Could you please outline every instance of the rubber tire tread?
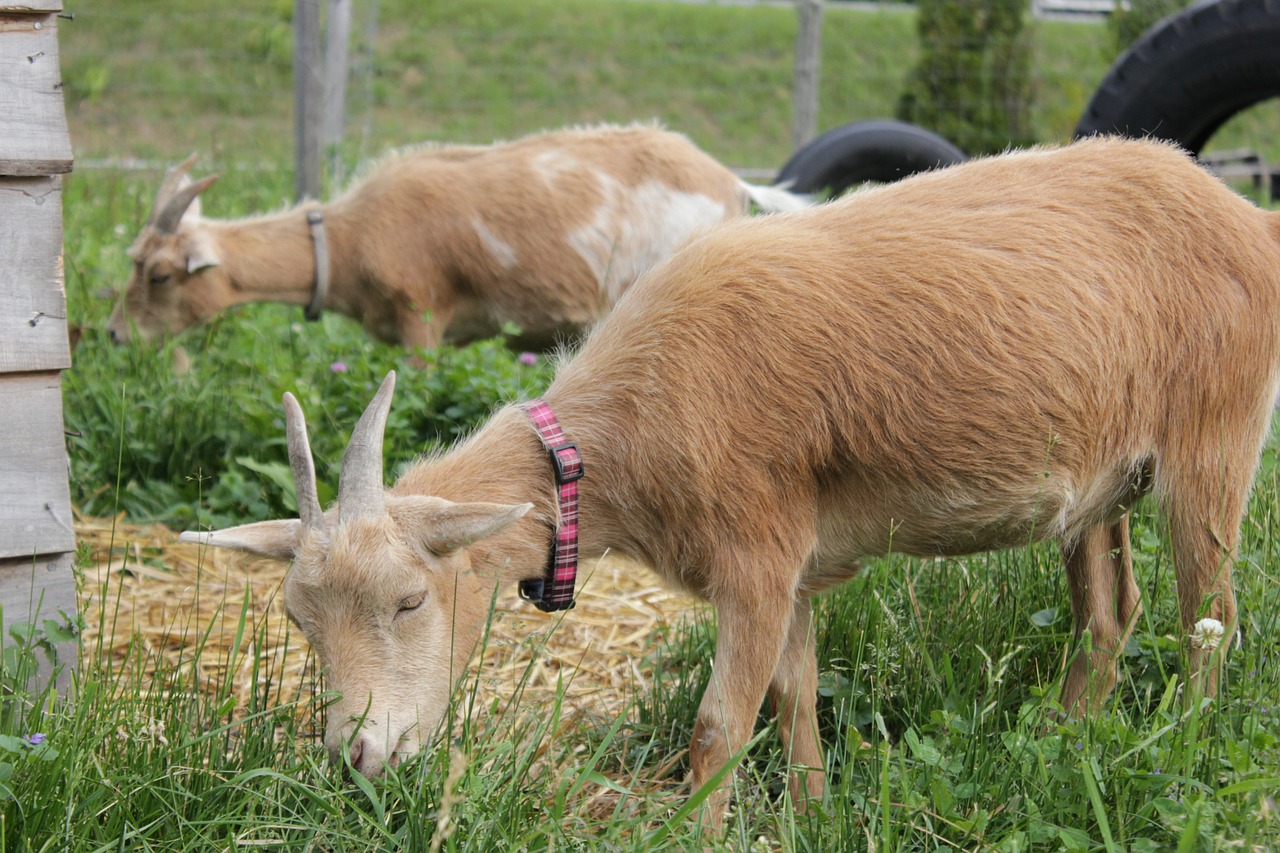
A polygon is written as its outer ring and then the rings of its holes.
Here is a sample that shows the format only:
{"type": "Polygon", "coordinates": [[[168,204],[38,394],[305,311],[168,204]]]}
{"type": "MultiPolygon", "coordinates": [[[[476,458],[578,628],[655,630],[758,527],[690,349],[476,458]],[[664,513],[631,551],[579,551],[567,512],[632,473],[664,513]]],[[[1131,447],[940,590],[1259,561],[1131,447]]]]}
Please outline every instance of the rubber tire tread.
{"type": "Polygon", "coordinates": [[[1077,138],[1102,133],[1173,140],[1192,153],[1198,155],[1213,134],[1232,116],[1254,104],[1280,94],[1280,0],[1206,0],[1166,18],[1154,25],[1117,60],[1093,95],[1074,132],[1077,138]]]}
{"type": "Polygon", "coordinates": [[[796,150],[779,172],[775,182],[799,193],[819,193],[827,190],[835,197],[863,181],[889,183],[919,172],[955,164],[968,159],[964,152],[940,136],[917,126],[901,121],[884,119],[853,122],[827,131],[796,150]]]}

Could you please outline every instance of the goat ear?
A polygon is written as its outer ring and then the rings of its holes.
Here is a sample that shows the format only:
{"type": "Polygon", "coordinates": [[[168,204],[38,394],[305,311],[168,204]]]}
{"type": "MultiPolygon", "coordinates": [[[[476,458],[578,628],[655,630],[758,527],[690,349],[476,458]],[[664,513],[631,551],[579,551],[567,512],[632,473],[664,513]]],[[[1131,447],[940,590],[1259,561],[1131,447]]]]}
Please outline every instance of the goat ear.
{"type": "Polygon", "coordinates": [[[279,559],[293,559],[304,531],[301,521],[297,519],[282,519],[247,524],[215,531],[187,531],[180,534],[179,542],[206,544],[210,546],[230,548],[279,559]]]}
{"type": "Polygon", "coordinates": [[[193,275],[220,264],[220,256],[213,241],[207,234],[197,233],[188,242],[187,273],[193,275]]]}
{"type": "Polygon", "coordinates": [[[389,513],[398,519],[411,535],[417,536],[431,552],[443,556],[494,535],[525,515],[534,506],[530,503],[512,505],[482,502],[456,503],[434,497],[402,497],[389,500],[387,508],[389,513]]]}

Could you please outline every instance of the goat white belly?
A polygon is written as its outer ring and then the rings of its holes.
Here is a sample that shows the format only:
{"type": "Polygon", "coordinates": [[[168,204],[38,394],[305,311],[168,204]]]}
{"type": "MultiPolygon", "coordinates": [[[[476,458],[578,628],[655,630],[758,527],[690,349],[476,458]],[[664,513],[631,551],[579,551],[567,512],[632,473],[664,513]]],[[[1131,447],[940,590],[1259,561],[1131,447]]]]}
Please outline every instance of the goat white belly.
{"type": "Polygon", "coordinates": [[[1150,486],[1150,459],[1133,460],[1121,459],[1090,475],[1072,478],[1067,471],[1048,471],[1002,489],[991,489],[991,481],[984,481],[980,488],[936,490],[915,488],[847,489],[846,500],[830,499],[819,518],[819,545],[814,559],[822,566],[854,565],[859,559],[896,552],[919,556],[955,556],[1028,545],[1042,540],[1075,541],[1089,526],[1118,519],[1150,486]]]}

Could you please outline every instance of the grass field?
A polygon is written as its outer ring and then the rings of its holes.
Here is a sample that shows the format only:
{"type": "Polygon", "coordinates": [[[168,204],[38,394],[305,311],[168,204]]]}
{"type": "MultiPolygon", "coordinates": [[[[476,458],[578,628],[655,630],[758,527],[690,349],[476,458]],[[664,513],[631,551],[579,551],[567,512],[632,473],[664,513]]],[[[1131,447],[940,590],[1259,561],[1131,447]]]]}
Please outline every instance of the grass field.
{"type": "MultiPolygon", "coordinates": [[[[344,159],[368,158],[390,147],[429,140],[483,143],[565,124],[657,118],[692,138],[731,167],[777,168],[790,156],[791,69],[796,15],[788,8],[607,0],[532,0],[509,2],[355,0],[352,68],[344,159]]],[[[171,0],[160,16],[143,0],[119,0],[84,8],[61,27],[64,75],[76,155],[83,160],[106,158],[180,159],[193,150],[203,152],[206,165],[290,163],[292,97],[288,0],[210,4],[171,0]]],[[[819,129],[891,115],[917,52],[914,15],[895,3],[874,12],[831,3],[824,18],[819,129]]],[[[1037,139],[1064,142],[1116,54],[1110,32],[1099,22],[1029,21],[1033,91],[1032,124],[1037,139]]],[[[1273,102],[1227,127],[1216,143],[1221,147],[1255,146],[1273,161],[1280,158],[1280,104],[1273,102]]]]}
{"type": "MultiPolygon", "coordinates": [[[[313,671],[293,658],[287,674],[265,648],[306,649],[282,620],[263,618],[275,591],[251,583],[252,569],[195,563],[189,580],[172,552],[149,541],[115,541],[116,576],[176,578],[168,608],[212,597],[200,617],[159,634],[137,631],[120,615],[147,609],[86,573],[86,594],[101,602],[66,698],[12,693],[57,627],[4,633],[4,683],[0,684],[0,851],[700,849],[707,840],[681,819],[683,755],[707,676],[716,627],[707,619],[659,626],[636,669],[653,675],[620,690],[605,714],[570,709],[554,690],[519,701],[521,677],[501,697],[466,685],[449,745],[399,768],[379,784],[351,778],[330,766],[312,728],[325,710],[313,671]],[[225,572],[250,572],[225,600],[225,572]]],[[[822,719],[830,772],[829,796],[808,814],[795,814],[784,795],[784,757],[769,724],[739,770],[725,850],[1270,850],[1280,847],[1280,446],[1267,450],[1245,525],[1237,575],[1243,645],[1228,658],[1223,692],[1202,701],[1179,677],[1179,635],[1168,540],[1151,506],[1134,517],[1134,555],[1146,607],[1122,666],[1114,704],[1092,721],[1056,721],[1052,702],[1070,629],[1066,587],[1055,550],[1043,546],[961,560],[874,560],[861,578],[822,600],[819,632],[822,719]]],[[[64,183],[68,314],[82,335],[63,381],[76,508],[87,517],[160,520],[179,527],[240,522],[291,511],[279,397],[287,389],[301,399],[324,483],[336,483],[336,462],[370,387],[389,368],[401,369],[387,465],[392,470],[483,420],[493,404],[537,392],[551,377],[547,364],[523,365],[497,341],[432,354],[425,370],[406,369],[404,352],[369,341],[348,321],[303,324],[300,311],[251,305],[156,350],[112,347],[99,330],[128,271],[124,250],[147,215],[156,170],[81,169],[64,183]],[[179,377],[169,368],[179,345],[191,356],[192,371],[179,377]]],[[[786,9],[580,0],[414,4],[381,0],[374,54],[378,66],[352,95],[353,131],[341,157],[350,165],[389,147],[429,138],[481,142],[559,124],[658,117],[734,166],[776,167],[787,157],[792,13],[786,9]]],[[[234,217],[283,205],[290,194],[287,3],[169,1],[164,16],[137,0],[79,9],[62,27],[63,66],[76,156],[87,160],[128,157],[173,161],[194,149],[224,178],[209,192],[205,213],[234,217]]],[[[822,121],[824,127],[889,114],[915,51],[911,13],[827,12],[822,121]]],[[[1046,141],[1062,141],[1109,62],[1099,25],[1041,23],[1037,27],[1037,132],[1046,141]]],[[[1228,129],[1222,146],[1279,144],[1270,107],[1228,129]]]]}

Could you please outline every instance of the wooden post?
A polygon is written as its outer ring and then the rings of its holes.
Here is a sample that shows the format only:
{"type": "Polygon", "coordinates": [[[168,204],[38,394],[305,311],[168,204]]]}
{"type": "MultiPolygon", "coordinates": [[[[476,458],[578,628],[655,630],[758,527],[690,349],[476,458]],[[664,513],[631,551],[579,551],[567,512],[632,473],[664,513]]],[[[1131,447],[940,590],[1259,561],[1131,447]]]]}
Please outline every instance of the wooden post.
{"type": "MultiPolygon", "coordinates": [[[[3,624],[0,646],[12,646],[9,629],[21,621],[40,631],[46,620],[62,622],[59,611],[74,615],[77,606],[73,571],[75,539],[72,521],[59,373],[70,366],[62,250],[62,175],[72,169],[72,155],[63,102],[57,35],[59,0],[28,0],[18,3],[0,1],[0,449],[0,620],[3,624]]],[[[59,647],[64,685],[75,662],[74,642],[59,647]]]]}
{"type": "Polygon", "coordinates": [[[797,149],[812,139],[816,134],[818,117],[821,38],[823,0],[795,0],[798,18],[797,38],[793,74],[793,108],[792,141],[793,149],[797,149]]]}
{"type": "Polygon", "coordinates": [[[373,133],[373,128],[375,65],[377,60],[376,47],[378,40],[379,0],[362,0],[363,11],[360,26],[361,34],[355,67],[352,75],[353,83],[361,89],[356,99],[362,103],[362,116],[358,131],[360,143],[357,150],[359,156],[366,154],[366,146],[373,133]]]}
{"type": "Polygon", "coordinates": [[[320,126],[323,91],[322,87],[319,0],[294,0],[294,53],[293,62],[295,117],[295,196],[297,200],[320,197],[322,191],[320,145],[320,126]]]}
{"type": "Polygon", "coordinates": [[[324,88],[324,101],[321,143],[325,156],[329,163],[331,181],[341,179],[338,147],[343,139],[345,120],[345,100],[349,61],[348,62],[352,7],[352,0],[329,0],[325,49],[324,88]]]}

